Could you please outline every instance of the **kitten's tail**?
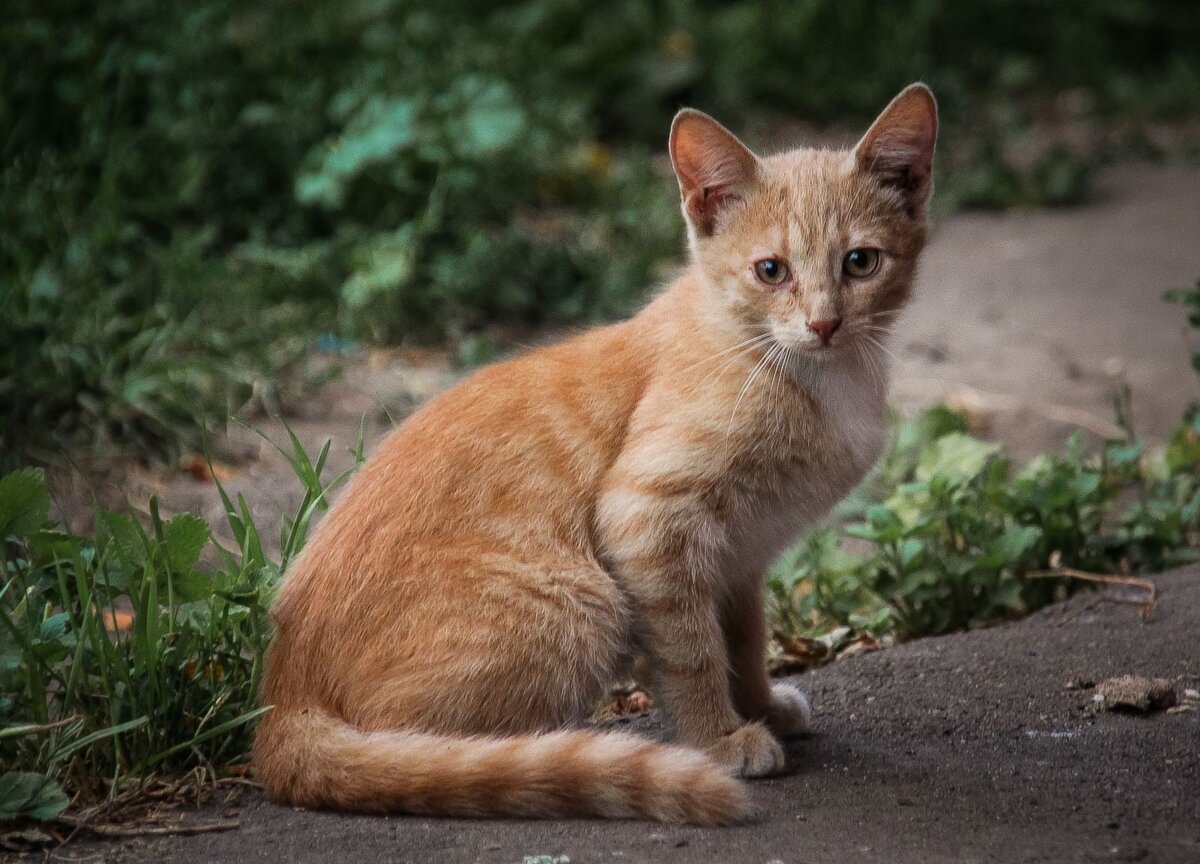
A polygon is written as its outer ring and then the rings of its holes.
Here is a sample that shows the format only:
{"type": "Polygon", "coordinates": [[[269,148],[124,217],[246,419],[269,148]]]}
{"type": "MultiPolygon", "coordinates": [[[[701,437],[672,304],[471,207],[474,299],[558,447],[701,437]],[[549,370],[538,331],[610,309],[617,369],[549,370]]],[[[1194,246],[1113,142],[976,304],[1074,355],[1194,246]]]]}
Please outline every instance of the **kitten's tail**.
{"type": "Polygon", "coordinates": [[[403,731],[366,732],[313,709],[268,712],[260,726],[253,750],[259,778],[272,798],[299,806],[370,812],[400,812],[436,815],[547,817],[586,816],[647,819],[698,825],[726,824],[745,817],[749,804],[745,787],[698,750],[661,744],[626,734],[579,730],[503,738],[460,738],[403,731]]]}

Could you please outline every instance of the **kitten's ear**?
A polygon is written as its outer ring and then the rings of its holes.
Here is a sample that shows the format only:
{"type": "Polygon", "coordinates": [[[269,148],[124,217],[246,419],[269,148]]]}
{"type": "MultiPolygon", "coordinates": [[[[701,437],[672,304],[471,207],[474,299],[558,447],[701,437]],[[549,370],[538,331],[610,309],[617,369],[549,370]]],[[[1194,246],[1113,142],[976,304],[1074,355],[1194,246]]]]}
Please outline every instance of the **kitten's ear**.
{"type": "Polygon", "coordinates": [[[680,187],[684,214],[699,236],[709,236],[714,232],[718,215],[731,205],[741,200],[759,175],[759,160],[740,140],[714,119],[699,111],[684,108],[675,116],[671,129],[669,147],[672,162],[680,187]]]}
{"type": "Polygon", "coordinates": [[[885,185],[898,189],[904,194],[908,210],[915,215],[923,213],[932,189],[932,162],[938,131],[937,105],[932,92],[923,84],[915,83],[902,90],[882,112],[854,149],[853,154],[858,168],[879,178],[885,185]]]}

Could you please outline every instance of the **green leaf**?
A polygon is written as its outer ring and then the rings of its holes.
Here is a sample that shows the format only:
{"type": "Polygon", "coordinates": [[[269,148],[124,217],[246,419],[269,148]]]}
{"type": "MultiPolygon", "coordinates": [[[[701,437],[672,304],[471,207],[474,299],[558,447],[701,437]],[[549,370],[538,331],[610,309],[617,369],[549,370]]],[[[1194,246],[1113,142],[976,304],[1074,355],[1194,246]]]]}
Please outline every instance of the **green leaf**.
{"type": "Polygon", "coordinates": [[[935,477],[957,477],[969,479],[978,475],[990,459],[1000,451],[1000,445],[982,441],[965,434],[954,432],[937,439],[922,453],[916,472],[917,480],[929,481],[935,477]]]}
{"type": "Polygon", "coordinates": [[[24,537],[46,526],[49,515],[50,496],[41,469],[29,468],[11,473],[0,479],[0,539],[10,536],[24,537]]]}
{"type": "Polygon", "coordinates": [[[152,766],[178,752],[185,751],[207,740],[226,733],[239,726],[252,722],[275,707],[271,706],[261,706],[238,716],[194,736],[150,757],[137,768],[141,770],[152,766]]]}
{"type": "Polygon", "coordinates": [[[146,550],[145,533],[135,520],[126,515],[105,511],[100,514],[100,518],[117,547],[117,555],[129,574],[140,569],[145,562],[146,550]]]}
{"type": "Polygon", "coordinates": [[[1008,525],[999,539],[995,548],[1003,557],[1003,561],[1007,563],[1016,562],[1035,546],[1042,536],[1042,529],[1034,526],[1008,525]]]}
{"type": "Polygon", "coordinates": [[[920,554],[923,550],[923,545],[919,540],[912,538],[908,538],[900,543],[898,547],[900,561],[903,566],[907,568],[920,554]]]}
{"type": "Polygon", "coordinates": [[[1166,450],[1166,460],[1168,468],[1172,474],[1195,468],[1200,462],[1200,435],[1194,424],[1200,423],[1200,411],[1198,411],[1192,424],[1182,424],[1173,431],[1166,450]]]}
{"type": "Polygon", "coordinates": [[[1133,441],[1126,444],[1116,444],[1108,446],[1107,453],[1109,460],[1115,464],[1122,465],[1135,463],[1145,451],[1145,445],[1140,441],[1133,441]]]}
{"type": "Polygon", "coordinates": [[[455,139],[456,146],[463,155],[476,157],[489,155],[508,147],[514,143],[523,131],[525,124],[525,114],[517,102],[511,86],[507,82],[496,80],[482,85],[478,91],[470,96],[467,109],[463,118],[463,135],[455,139]]]}
{"type": "Polygon", "coordinates": [[[390,298],[412,278],[417,251],[415,225],[408,223],[392,233],[375,238],[355,256],[361,260],[356,270],[342,285],[340,291],[342,300],[351,311],[361,310],[381,298],[390,298]]]}
{"type": "Polygon", "coordinates": [[[414,141],[416,105],[411,99],[374,98],[351,121],[345,133],[325,155],[318,171],[300,176],[295,185],[294,192],[300,203],[335,207],[341,204],[348,182],[367,167],[390,159],[414,141]]]}
{"type": "Polygon", "coordinates": [[[21,646],[17,644],[8,630],[0,630],[0,675],[13,672],[22,668],[24,661],[24,655],[21,646]]]}
{"type": "Polygon", "coordinates": [[[214,595],[220,587],[220,578],[219,574],[212,574],[193,570],[185,573],[177,574],[172,579],[176,603],[191,603],[205,600],[214,595]]]}
{"type": "Polygon", "coordinates": [[[42,621],[40,629],[40,638],[44,641],[54,641],[59,639],[66,633],[70,615],[64,611],[53,615],[42,621]]]}
{"type": "Polygon", "coordinates": [[[200,555],[210,536],[210,530],[206,521],[194,515],[183,513],[175,516],[163,525],[164,547],[172,573],[181,574],[191,570],[199,559],[200,555]]]}
{"type": "Polygon", "coordinates": [[[1007,582],[995,589],[992,595],[993,602],[1010,609],[1017,609],[1022,603],[1022,586],[1020,582],[1015,579],[1007,582]]]}
{"type": "Polygon", "coordinates": [[[0,776],[0,822],[24,818],[47,820],[55,818],[69,805],[69,800],[57,782],[50,777],[32,772],[8,772],[0,776]]]}
{"type": "Polygon", "coordinates": [[[1083,472],[1072,479],[1070,487],[1074,495],[1080,499],[1085,499],[1091,496],[1098,490],[1102,479],[1100,474],[1095,472],[1083,472]]]}

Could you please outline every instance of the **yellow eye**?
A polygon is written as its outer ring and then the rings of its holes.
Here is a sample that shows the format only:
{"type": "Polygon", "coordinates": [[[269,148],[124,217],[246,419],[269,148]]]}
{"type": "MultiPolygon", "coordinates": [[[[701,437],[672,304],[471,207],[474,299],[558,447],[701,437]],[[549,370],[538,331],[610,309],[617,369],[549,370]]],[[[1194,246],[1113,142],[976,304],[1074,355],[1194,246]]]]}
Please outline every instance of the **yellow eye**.
{"type": "Polygon", "coordinates": [[[783,284],[790,277],[790,272],[786,263],[776,258],[768,258],[756,262],[754,266],[755,273],[758,279],[767,285],[776,286],[783,284]]]}
{"type": "Polygon", "coordinates": [[[855,278],[862,278],[872,275],[878,269],[881,255],[877,249],[861,248],[849,251],[846,255],[843,262],[843,270],[846,275],[855,278]]]}

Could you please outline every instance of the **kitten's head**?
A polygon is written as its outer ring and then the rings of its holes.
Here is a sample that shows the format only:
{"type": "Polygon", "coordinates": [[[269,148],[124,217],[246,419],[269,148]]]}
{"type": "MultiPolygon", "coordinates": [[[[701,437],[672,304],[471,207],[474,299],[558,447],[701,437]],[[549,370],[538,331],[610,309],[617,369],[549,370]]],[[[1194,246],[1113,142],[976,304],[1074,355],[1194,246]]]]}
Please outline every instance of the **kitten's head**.
{"type": "Polygon", "coordinates": [[[914,83],[896,97],[851,151],[801,149],[760,159],[719,123],[701,112],[685,108],[674,118],[669,149],[680,187],[691,249],[718,308],[745,337],[768,334],[780,345],[806,355],[825,358],[860,340],[870,343],[907,299],[926,237],[928,204],[932,188],[932,161],[937,133],[937,105],[928,87],[914,83]]]}

